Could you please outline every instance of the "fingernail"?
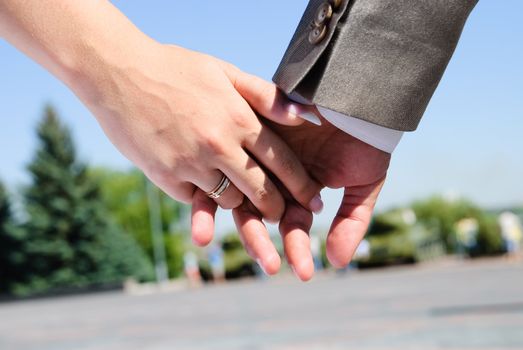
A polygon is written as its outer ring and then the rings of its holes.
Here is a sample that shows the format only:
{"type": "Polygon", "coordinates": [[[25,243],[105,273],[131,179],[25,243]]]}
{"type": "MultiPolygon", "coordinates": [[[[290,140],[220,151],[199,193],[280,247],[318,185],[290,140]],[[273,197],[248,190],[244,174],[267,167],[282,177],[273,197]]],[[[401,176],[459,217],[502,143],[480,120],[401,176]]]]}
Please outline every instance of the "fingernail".
{"type": "Polygon", "coordinates": [[[259,266],[264,273],[264,274],[268,276],[268,275],[261,261],[261,259],[256,259],[256,261],[259,266]]]}
{"type": "Polygon", "coordinates": [[[300,113],[298,116],[301,118],[306,120],[316,125],[321,126],[321,121],[314,113],[308,112],[303,112],[305,113],[300,113]]]}
{"type": "Polygon", "coordinates": [[[324,207],[324,204],[321,198],[321,197],[320,193],[313,198],[309,204],[309,208],[316,214],[320,214],[322,211],[324,207]]]}
{"type": "Polygon", "coordinates": [[[288,104],[286,108],[288,113],[293,115],[297,116],[302,112],[303,108],[297,104],[291,103],[289,104],[288,104]]]}
{"type": "Polygon", "coordinates": [[[291,103],[287,107],[287,111],[291,114],[295,115],[312,123],[316,125],[321,126],[321,121],[314,113],[303,110],[305,109],[299,105],[291,103]]]}

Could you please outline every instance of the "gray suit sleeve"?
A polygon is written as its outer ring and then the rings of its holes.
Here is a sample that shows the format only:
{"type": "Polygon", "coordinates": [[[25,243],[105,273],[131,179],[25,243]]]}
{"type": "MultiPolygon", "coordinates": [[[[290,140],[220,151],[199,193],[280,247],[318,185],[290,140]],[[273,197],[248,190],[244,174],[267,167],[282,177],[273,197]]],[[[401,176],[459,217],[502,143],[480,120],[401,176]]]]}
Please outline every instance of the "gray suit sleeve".
{"type": "Polygon", "coordinates": [[[273,79],[286,94],[297,93],[317,105],[379,125],[402,131],[415,130],[444,72],[457,44],[466,20],[478,0],[342,0],[326,24],[326,34],[320,42],[311,43],[310,34],[318,25],[313,24],[318,10],[327,0],[311,0],[273,79]]]}

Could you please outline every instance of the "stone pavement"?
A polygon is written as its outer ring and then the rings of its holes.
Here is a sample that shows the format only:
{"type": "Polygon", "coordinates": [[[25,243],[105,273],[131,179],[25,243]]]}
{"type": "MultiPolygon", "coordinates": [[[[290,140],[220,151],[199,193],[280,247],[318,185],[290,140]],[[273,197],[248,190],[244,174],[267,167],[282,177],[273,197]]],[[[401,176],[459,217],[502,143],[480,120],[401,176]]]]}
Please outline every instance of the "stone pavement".
{"type": "Polygon", "coordinates": [[[341,275],[324,273],[305,285],[287,275],[266,281],[246,281],[196,290],[144,296],[131,296],[120,293],[114,293],[0,304],[0,350],[138,349],[143,350],[187,349],[410,349],[523,349],[523,262],[503,259],[470,262],[448,261],[419,266],[400,267],[341,275]]]}

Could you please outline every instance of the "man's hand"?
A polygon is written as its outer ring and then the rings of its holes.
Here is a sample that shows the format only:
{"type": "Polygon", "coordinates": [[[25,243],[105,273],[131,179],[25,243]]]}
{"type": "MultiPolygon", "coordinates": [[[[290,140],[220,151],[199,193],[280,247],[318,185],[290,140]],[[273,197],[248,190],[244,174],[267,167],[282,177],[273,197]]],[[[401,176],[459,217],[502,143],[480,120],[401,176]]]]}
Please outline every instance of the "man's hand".
{"type": "MultiPolygon", "coordinates": [[[[330,228],[327,240],[327,254],[330,262],[336,267],[342,267],[348,264],[354,252],[367,230],[378,195],[384,183],[390,159],[390,155],[360,141],[340,130],[323,120],[323,125],[319,127],[308,123],[295,127],[284,127],[271,124],[272,129],[282,137],[296,153],[312,176],[325,186],[332,188],[344,188],[345,194],[337,214],[330,228]]],[[[314,270],[309,241],[308,232],[312,224],[312,213],[293,201],[288,199],[285,215],[279,224],[287,259],[300,279],[307,280],[311,278],[314,270]]],[[[251,203],[245,201],[242,206],[232,211],[236,224],[247,251],[253,258],[257,260],[267,273],[272,274],[279,270],[279,258],[275,258],[275,252],[261,217],[251,203]]]]}
{"type": "MultiPolygon", "coordinates": [[[[344,188],[344,195],[338,211],[331,225],[327,240],[327,256],[332,265],[339,268],[348,264],[368,228],[376,201],[384,183],[390,159],[390,155],[355,138],[340,130],[323,120],[323,124],[320,128],[309,124],[294,128],[272,126],[288,143],[302,161],[312,176],[325,186],[331,188],[344,188]]],[[[280,224],[280,229],[284,241],[285,253],[290,264],[302,280],[308,280],[313,275],[313,262],[310,254],[308,234],[312,221],[312,214],[294,201],[287,205],[286,212],[280,224]]]]}

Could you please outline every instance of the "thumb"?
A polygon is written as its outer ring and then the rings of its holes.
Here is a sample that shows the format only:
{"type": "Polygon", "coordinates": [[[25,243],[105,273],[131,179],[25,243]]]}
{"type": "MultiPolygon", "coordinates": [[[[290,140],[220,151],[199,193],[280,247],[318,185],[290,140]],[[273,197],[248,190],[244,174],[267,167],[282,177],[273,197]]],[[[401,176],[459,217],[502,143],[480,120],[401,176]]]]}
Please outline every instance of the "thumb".
{"type": "Polygon", "coordinates": [[[307,106],[294,102],[289,99],[280,91],[276,85],[258,77],[244,72],[232,65],[228,64],[224,64],[225,71],[238,93],[248,102],[252,109],[262,116],[276,123],[283,125],[295,126],[303,123],[305,119],[317,125],[321,125],[321,121],[314,112],[315,108],[312,106],[307,106]]]}
{"type": "Polygon", "coordinates": [[[358,187],[346,188],[344,196],[338,212],[331,226],[327,239],[327,256],[332,265],[337,268],[341,268],[348,265],[355,251],[366,233],[369,226],[376,201],[380,191],[384,183],[383,179],[374,184],[358,187]]]}

